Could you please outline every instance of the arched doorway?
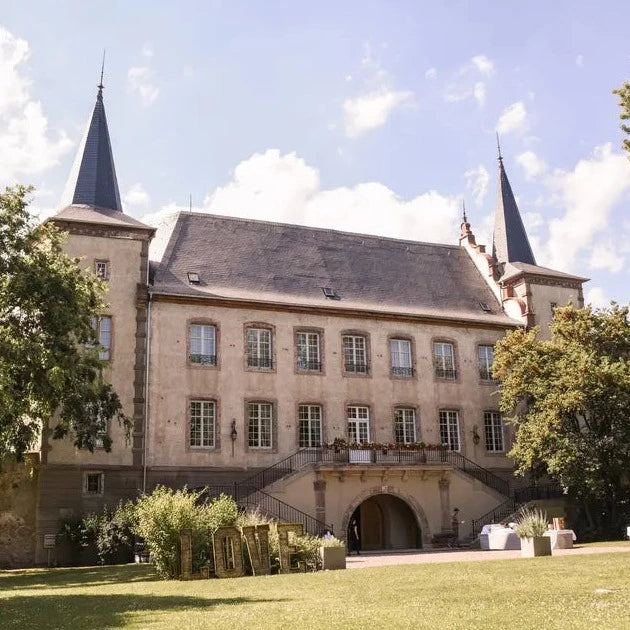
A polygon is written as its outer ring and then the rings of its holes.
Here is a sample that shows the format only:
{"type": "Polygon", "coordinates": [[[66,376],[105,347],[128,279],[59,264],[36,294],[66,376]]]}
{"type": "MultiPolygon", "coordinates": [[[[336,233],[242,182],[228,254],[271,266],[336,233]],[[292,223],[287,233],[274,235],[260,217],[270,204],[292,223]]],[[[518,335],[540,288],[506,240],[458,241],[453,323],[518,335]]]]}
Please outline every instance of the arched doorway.
{"type": "MultiPolygon", "coordinates": [[[[350,525],[355,521],[359,535],[359,543],[361,551],[389,550],[418,548],[422,547],[421,532],[413,511],[405,501],[395,496],[388,494],[376,494],[363,501],[354,511],[349,521],[350,525]]],[[[348,532],[348,540],[351,540],[351,532],[348,532]]]]}

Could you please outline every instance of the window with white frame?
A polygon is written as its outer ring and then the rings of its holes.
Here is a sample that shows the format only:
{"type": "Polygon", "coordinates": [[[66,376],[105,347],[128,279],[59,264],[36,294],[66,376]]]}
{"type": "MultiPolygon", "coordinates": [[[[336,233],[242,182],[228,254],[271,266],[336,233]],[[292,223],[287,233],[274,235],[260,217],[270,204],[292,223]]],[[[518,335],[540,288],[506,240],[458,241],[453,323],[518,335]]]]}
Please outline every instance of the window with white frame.
{"type": "Polygon", "coordinates": [[[109,261],[103,260],[96,260],[94,264],[95,268],[95,274],[100,280],[107,281],[109,278],[109,261]]]}
{"type": "Polygon", "coordinates": [[[189,412],[189,420],[190,432],[189,444],[191,448],[215,448],[216,425],[216,405],[214,401],[198,400],[190,401],[189,412]]]}
{"type": "Polygon", "coordinates": [[[495,411],[486,411],[484,414],[484,420],[485,438],[486,450],[490,452],[504,452],[504,445],[503,424],[501,414],[495,411]]]}
{"type": "Polygon", "coordinates": [[[322,408],[318,405],[299,405],[298,411],[299,429],[299,444],[300,448],[312,448],[321,446],[322,440],[322,408]]]}
{"type": "Polygon", "coordinates": [[[409,377],[413,376],[413,369],[411,347],[411,343],[409,340],[401,339],[390,339],[390,349],[391,371],[394,376],[409,377]]]}
{"type": "Polygon", "coordinates": [[[347,409],[348,433],[348,438],[351,443],[365,443],[369,442],[369,408],[364,406],[349,406],[347,409]]]}
{"type": "Polygon", "coordinates": [[[101,316],[99,317],[92,318],[92,327],[96,332],[97,339],[100,346],[99,353],[99,358],[102,360],[110,360],[111,358],[112,316],[101,316]]]}
{"type": "Polygon", "coordinates": [[[249,448],[272,448],[272,431],[273,409],[271,403],[248,403],[248,444],[249,448]]]}
{"type": "Polygon", "coordinates": [[[93,496],[102,496],[104,492],[104,473],[100,472],[85,472],[83,479],[83,494],[93,496]]]}
{"type": "Polygon", "coordinates": [[[480,345],[478,348],[478,356],[479,372],[481,380],[489,381],[493,380],[492,374],[493,352],[493,346],[489,345],[480,345]]]}
{"type": "Polygon", "coordinates": [[[439,378],[452,380],[456,379],[454,347],[452,343],[444,342],[434,342],[434,361],[436,376],[439,378]]]}
{"type": "Polygon", "coordinates": [[[449,450],[456,451],[460,451],[459,423],[458,412],[453,410],[441,410],[439,413],[440,435],[441,444],[449,450]]]}
{"type": "Polygon", "coordinates": [[[395,441],[400,444],[405,443],[412,443],[416,442],[416,419],[415,410],[412,408],[397,408],[395,411],[395,441]]]}
{"type": "Polygon", "coordinates": [[[344,363],[345,372],[349,373],[364,374],[368,374],[367,351],[367,345],[365,336],[355,335],[343,335],[344,363]]]}
{"type": "Polygon", "coordinates": [[[297,359],[297,369],[307,371],[321,371],[320,346],[320,335],[314,332],[299,331],[296,335],[297,359]]]}
{"type": "Polygon", "coordinates": [[[247,356],[247,366],[253,368],[268,369],[272,369],[272,333],[270,329],[262,328],[248,328],[246,332],[247,356]]]}
{"type": "Polygon", "coordinates": [[[206,365],[216,365],[217,361],[216,346],[216,326],[208,324],[189,324],[189,342],[190,346],[189,359],[191,363],[206,365]]]}

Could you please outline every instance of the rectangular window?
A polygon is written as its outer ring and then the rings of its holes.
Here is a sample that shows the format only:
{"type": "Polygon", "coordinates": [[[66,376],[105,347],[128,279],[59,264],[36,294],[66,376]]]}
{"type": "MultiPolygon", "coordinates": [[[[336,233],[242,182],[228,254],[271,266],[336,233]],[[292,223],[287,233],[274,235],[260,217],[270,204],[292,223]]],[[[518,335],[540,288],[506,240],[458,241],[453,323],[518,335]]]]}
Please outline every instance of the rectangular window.
{"type": "Polygon", "coordinates": [[[83,492],[85,495],[100,496],[104,494],[104,473],[98,472],[85,472],[84,477],[83,492]]]}
{"type": "Polygon", "coordinates": [[[443,410],[439,412],[440,428],[440,436],[441,444],[450,450],[459,451],[460,447],[458,411],[443,410]]]}
{"type": "Polygon", "coordinates": [[[97,260],[95,262],[95,275],[101,280],[107,281],[109,278],[109,261],[97,260]]]}
{"type": "Polygon", "coordinates": [[[502,418],[499,412],[486,411],[488,412],[484,412],[484,420],[485,436],[486,450],[490,452],[504,452],[503,425],[502,418]]]}
{"type": "Polygon", "coordinates": [[[272,347],[271,330],[258,328],[248,328],[246,332],[247,350],[247,366],[253,368],[268,369],[272,369],[272,347]]]}
{"type": "Polygon", "coordinates": [[[395,441],[400,444],[416,442],[416,427],[415,410],[412,408],[399,408],[395,410],[395,441]]]}
{"type": "Polygon", "coordinates": [[[344,360],[345,370],[347,373],[366,374],[368,373],[366,345],[366,337],[355,335],[343,335],[344,360]]]}
{"type": "Polygon", "coordinates": [[[453,380],[456,379],[456,374],[454,352],[454,348],[453,344],[444,342],[434,342],[434,359],[436,374],[438,378],[453,380]]]}
{"type": "Polygon", "coordinates": [[[348,432],[348,438],[351,443],[365,443],[369,442],[369,408],[362,406],[351,406],[347,408],[348,432]]]}
{"type": "Polygon", "coordinates": [[[99,426],[97,430],[95,442],[95,446],[98,448],[104,448],[104,438],[107,434],[107,428],[108,430],[107,421],[103,418],[99,416],[99,426]]]}
{"type": "Polygon", "coordinates": [[[101,316],[97,318],[92,318],[92,327],[96,332],[98,342],[101,347],[99,350],[99,358],[102,360],[110,360],[111,354],[112,317],[108,316],[101,316]]]}
{"type": "Polygon", "coordinates": [[[272,448],[272,405],[268,403],[250,403],[248,406],[248,444],[249,448],[272,448]]]}
{"type": "Polygon", "coordinates": [[[298,409],[299,429],[299,444],[300,448],[311,448],[321,446],[322,440],[322,428],[321,424],[322,416],[322,410],[320,405],[300,405],[298,409]]]}
{"type": "Polygon", "coordinates": [[[390,339],[390,353],[392,374],[396,376],[409,377],[413,376],[413,370],[411,348],[411,343],[409,340],[399,339],[390,339]]]}
{"type": "Polygon", "coordinates": [[[196,324],[191,324],[189,327],[190,350],[189,359],[191,363],[206,365],[216,365],[216,329],[214,325],[196,324]]]}
{"type": "Polygon", "coordinates": [[[492,374],[493,352],[493,346],[487,345],[480,345],[478,348],[478,354],[479,372],[481,380],[489,381],[493,380],[492,374]]]}
{"type": "Polygon", "coordinates": [[[312,332],[298,332],[296,336],[297,354],[297,369],[307,371],[321,371],[320,346],[320,337],[318,333],[312,332]]]}
{"type": "Polygon", "coordinates": [[[215,448],[215,428],[216,406],[214,401],[190,401],[190,447],[195,448],[215,448]]]}

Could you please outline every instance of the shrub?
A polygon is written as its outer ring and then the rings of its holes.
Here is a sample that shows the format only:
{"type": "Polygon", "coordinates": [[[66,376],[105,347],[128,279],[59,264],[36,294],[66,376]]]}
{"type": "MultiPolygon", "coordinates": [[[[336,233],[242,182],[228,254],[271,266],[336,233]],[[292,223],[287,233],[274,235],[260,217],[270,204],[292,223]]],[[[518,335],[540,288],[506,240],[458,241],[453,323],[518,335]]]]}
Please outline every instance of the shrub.
{"type": "Polygon", "coordinates": [[[135,507],[135,515],[137,522],[135,528],[136,533],[145,540],[146,546],[152,555],[155,569],[162,578],[173,578],[180,575],[180,531],[185,530],[192,530],[192,540],[193,572],[199,572],[202,567],[212,563],[212,535],[218,527],[231,525],[235,523],[238,512],[237,506],[232,498],[222,495],[208,504],[200,504],[199,500],[204,491],[173,490],[159,485],[153,492],[140,498],[135,507]]]}
{"type": "Polygon", "coordinates": [[[112,564],[130,561],[133,552],[135,516],[134,504],[129,501],[125,503],[120,502],[115,510],[111,512],[105,507],[100,514],[88,514],[83,520],[83,526],[89,540],[95,543],[99,564],[112,564]]]}
{"type": "Polygon", "coordinates": [[[514,526],[514,530],[520,538],[530,538],[542,536],[548,529],[548,521],[547,514],[539,509],[524,508],[521,511],[514,526]]]}
{"type": "Polygon", "coordinates": [[[333,548],[345,547],[345,543],[341,540],[334,537],[329,538],[323,538],[319,539],[321,547],[335,547],[333,548]]]}

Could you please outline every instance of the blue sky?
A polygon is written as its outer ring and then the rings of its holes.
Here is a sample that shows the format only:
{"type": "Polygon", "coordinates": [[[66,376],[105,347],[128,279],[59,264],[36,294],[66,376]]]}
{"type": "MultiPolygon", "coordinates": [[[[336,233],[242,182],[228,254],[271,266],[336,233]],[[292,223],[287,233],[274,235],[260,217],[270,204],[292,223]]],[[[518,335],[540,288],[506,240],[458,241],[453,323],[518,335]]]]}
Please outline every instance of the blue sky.
{"type": "Polygon", "coordinates": [[[188,207],[189,194],[197,210],[441,242],[457,242],[462,198],[479,242],[489,243],[497,186],[495,129],[499,128],[506,168],[527,226],[538,263],[591,278],[585,294],[595,304],[630,301],[630,162],[621,151],[617,99],[610,91],[630,79],[626,2],[444,2],[300,2],[259,1],[167,2],[153,0],[129,2],[0,2],[0,183],[31,182],[38,188],[33,205],[45,215],[57,206],[96,95],[102,49],[106,47],[105,100],[120,186],[127,213],[155,223],[172,210],[188,207]]]}

